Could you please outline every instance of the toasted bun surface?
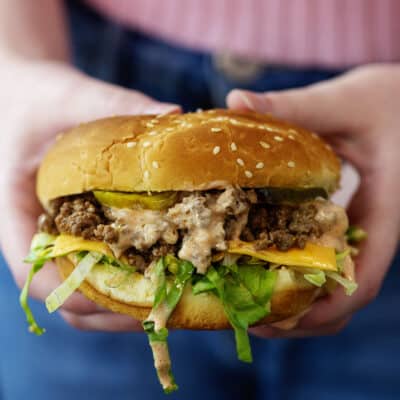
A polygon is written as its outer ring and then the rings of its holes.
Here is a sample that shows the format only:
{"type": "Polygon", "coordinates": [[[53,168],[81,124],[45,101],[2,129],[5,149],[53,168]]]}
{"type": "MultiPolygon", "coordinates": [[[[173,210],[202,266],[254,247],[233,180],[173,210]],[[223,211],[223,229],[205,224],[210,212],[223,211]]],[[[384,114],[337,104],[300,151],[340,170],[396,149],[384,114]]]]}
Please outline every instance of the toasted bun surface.
{"type": "Polygon", "coordinates": [[[61,196],[76,194],[96,189],[128,192],[181,190],[190,191],[225,187],[230,184],[245,187],[283,187],[296,188],[319,187],[330,193],[337,188],[340,168],[339,161],[328,145],[323,142],[318,136],[303,129],[267,116],[251,112],[237,112],[226,110],[211,110],[203,112],[178,115],[150,116],[124,116],[103,119],[83,124],[60,136],[46,156],[39,170],[37,182],[37,192],[42,205],[47,209],[48,201],[61,196]]]}
{"type": "MultiPolygon", "coordinates": [[[[111,279],[118,270],[114,267],[106,267],[102,265],[96,265],[89,276],[79,289],[86,297],[98,304],[115,312],[128,315],[138,320],[144,320],[150,312],[156,287],[149,280],[139,273],[129,274],[118,287],[111,288],[104,283],[111,279]]],[[[204,293],[194,296],[188,284],[183,295],[175,310],[168,321],[168,327],[187,329],[224,329],[230,327],[220,300],[212,294],[204,293]]],[[[288,269],[280,270],[271,302],[271,312],[269,316],[258,322],[258,324],[278,322],[299,314],[308,308],[322,291],[288,269]]],[[[56,260],[62,278],[65,279],[72,271],[75,265],[67,257],[61,257],[56,260]]]]}

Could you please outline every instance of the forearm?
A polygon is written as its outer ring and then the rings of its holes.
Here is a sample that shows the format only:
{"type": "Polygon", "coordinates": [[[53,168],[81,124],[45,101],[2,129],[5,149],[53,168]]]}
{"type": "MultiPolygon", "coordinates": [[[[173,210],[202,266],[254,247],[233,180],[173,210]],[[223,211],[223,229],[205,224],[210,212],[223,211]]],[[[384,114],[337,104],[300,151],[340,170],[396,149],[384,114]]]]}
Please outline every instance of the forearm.
{"type": "Polygon", "coordinates": [[[61,0],[37,0],[33,1],[19,0],[0,0],[0,62],[6,62],[10,60],[18,60],[35,61],[39,60],[68,62],[69,58],[69,50],[66,24],[63,3],[61,0]]]}

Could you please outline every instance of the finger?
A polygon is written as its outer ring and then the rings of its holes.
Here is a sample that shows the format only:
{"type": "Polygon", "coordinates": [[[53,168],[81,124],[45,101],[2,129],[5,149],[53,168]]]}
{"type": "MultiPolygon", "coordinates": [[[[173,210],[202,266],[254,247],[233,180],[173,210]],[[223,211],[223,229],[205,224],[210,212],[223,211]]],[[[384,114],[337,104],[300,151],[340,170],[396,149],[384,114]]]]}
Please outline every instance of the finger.
{"type": "Polygon", "coordinates": [[[80,330],[111,332],[131,332],[135,331],[138,332],[143,331],[140,321],[135,320],[131,317],[115,313],[95,313],[88,315],[78,315],[68,311],[62,310],[60,313],[64,320],[72,326],[80,330]]]}
{"type": "Polygon", "coordinates": [[[88,77],[77,72],[76,79],[71,82],[71,87],[65,92],[64,96],[74,99],[73,103],[66,111],[66,120],[73,124],[79,123],[105,117],[116,115],[162,114],[181,112],[181,108],[175,104],[159,102],[139,92],[132,90],[123,88],[88,77]],[[82,85],[86,90],[77,93],[76,88],[82,85]],[[71,96],[70,90],[74,91],[73,96],[71,96]]]}
{"type": "Polygon", "coordinates": [[[340,78],[311,85],[304,88],[288,90],[276,92],[256,93],[237,89],[230,92],[227,97],[227,104],[229,108],[241,110],[247,109],[263,113],[271,113],[277,117],[294,123],[322,134],[333,133],[345,133],[351,131],[365,119],[365,115],[361,115],[359,108],[360,99],[354,102],[349,97],[348,84],[347,75],[340,78]]]}
{"type": "Polygon", "coordinates": [[[349,322],[350,318],[345,318],[345,319],[338,321],[313,329],[305,329],[297,328],[289,330],[284,330],[268,326],[263,326],[252,328],[249,331],[256,336],[264,338],[283,338],[305,338],[309,337],[322,336],[335,335],[342,331],[349,322]]]}

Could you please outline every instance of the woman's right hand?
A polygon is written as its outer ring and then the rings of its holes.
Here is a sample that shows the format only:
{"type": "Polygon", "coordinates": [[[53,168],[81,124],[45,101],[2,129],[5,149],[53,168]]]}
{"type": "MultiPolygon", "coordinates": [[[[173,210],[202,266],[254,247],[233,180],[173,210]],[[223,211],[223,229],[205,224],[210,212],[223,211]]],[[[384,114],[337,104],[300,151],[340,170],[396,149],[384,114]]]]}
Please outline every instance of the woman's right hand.
{"type": "MultiPolygon", "coordinates": [[[[1,156],[0,161],[1,176],[0,180],[1,190],[0,204],[2,211],[2,222],[0,226],[0,241],[3,253],[17,284],[21,289],[31,267],[22,261],[28,252],[31,239],[37,228],[37,217],[42,211],[35,194],[35,179],[36,171],[45,152],[55,139],[56,135],[82,122],[113,115],[132,114],[153,114],[179,112],[180,108],[176,105],[161,103],[135,91],[125,89],[90,78],[65,64],[53,62],[29,62],[16,61],[0,64],[0,79],[2,90],[0,101],[0,108],[2,115],[2,131],[0,135],[1,156]]],[[[63,306],[61,314],[67,322],[79,329],[109,331],[131,331],[140,328],[140,324],[129,317],[109,312],[97,306],[76,292],[63,306]]],[[[51,291],[60,284],[60,279],[54,265],[48,264],[38,274],[31,285],[30,294],[37,299],[44,300],[51,291]]]]}

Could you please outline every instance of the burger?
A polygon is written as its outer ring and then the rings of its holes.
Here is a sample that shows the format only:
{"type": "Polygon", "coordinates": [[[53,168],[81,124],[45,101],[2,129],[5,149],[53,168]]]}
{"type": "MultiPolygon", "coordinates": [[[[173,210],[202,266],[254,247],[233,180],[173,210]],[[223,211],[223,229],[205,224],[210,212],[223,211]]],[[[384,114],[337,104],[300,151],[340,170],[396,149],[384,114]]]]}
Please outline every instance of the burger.
{"type": "Polygon", "coordinates": [[[28,288],[33,277],[48,260],[56,260],[63,282],[45,299],[48,312],[56,311],[76,289],[101,306],[142,321],[150,342],[159,379],[166,392],[176,389],[167,346],[168,328],[193,329],[224,329],[232,327],[235,334],[238,359],[250,363],[252,357],[247,330],[249,326],[266,323],[288,328],[305,313],[316,299],[329,294],[338,283],[350,296],[356,287],[350,240],[360,236],[360,231],[350,230],[345,210],[328,199],[337,188],[340,175],[340,163],[330,146],[314,133],[266,115],[224,110],[210,110],[204,112],[170,115],[119,116],[86,123],[60,135],[43,160],[37,174],[37,195],[44,210],[38,221],[38,230],[25,261],[33,265],[20,299],[32,331],[40,335],[43,331],[36,322],[27,304],[28,288]]]}

